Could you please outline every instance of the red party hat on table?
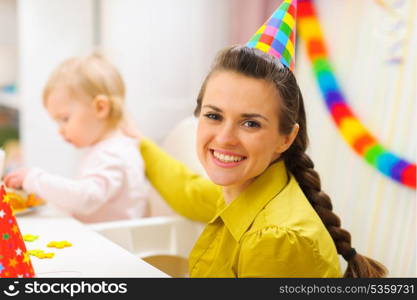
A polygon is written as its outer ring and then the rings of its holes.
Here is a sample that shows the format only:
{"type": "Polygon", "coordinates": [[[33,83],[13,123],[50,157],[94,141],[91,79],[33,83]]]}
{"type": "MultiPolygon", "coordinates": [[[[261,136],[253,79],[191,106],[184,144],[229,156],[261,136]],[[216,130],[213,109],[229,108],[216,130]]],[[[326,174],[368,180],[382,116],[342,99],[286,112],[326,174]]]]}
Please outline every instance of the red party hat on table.
{"type": "Polygon", "coordinates": [[[17,224],[16,219],[10,206],[8,197],[3,185],[0,188],[0,278],[11,277],[34,277],[34,270],[29,255],[27,251],[19,228],[17,224]]]}
{"type": "Polygon", "coordinates": [[[277,9],[261,28],[254,34],[246,45],[248,48],[256,48],[273,56],[279,59],[282,64],[294,71],[295,63],[295,40],[296,22],[297,0],[284,0],[277,9]]]}

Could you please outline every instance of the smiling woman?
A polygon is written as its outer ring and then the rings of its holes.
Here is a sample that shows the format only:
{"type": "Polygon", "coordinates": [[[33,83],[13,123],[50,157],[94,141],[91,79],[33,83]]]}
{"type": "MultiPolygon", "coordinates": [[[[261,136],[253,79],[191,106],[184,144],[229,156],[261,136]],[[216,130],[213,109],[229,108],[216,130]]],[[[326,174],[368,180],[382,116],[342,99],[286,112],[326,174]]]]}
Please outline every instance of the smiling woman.
{"type": "Polygon", "coordinates": [[[189,171],[185,166],[171,158],[148,140],[142,138],[141,149],[148,178],[166,201],[179,213],[189,218],[208,223],[190,254],[189,269],[191,277],[340,277],[342,273],[339,265],[338,254],[342,255],[349,264],[344,277],[385,277],[386,269],[380,263],[356,253],[352,247],[350,233],[340,227],[340,219],[333,213],[330,199],[321,189],[319,177],[310,158],[305,153],[308,143],[305,112],[302,95],[293,73],[275,58],[257,49],[252,49],[245,46],[235,46],[224,50],[218,56],[199,93],[195,114],[198,118],[197,143],[198,156],[210,179],[205,179],[189,171]]]}
{"type": "Polygon", "coordinates": [[[277,98],[279,96],[276,89],[270,82],[245,76],[233,71],[218,71],[210,77],[209,84],[205,85],[203,89],[204,96],[197,109],[199,117],[197,140],[199,157],[211,180],[216,184],[223,186],[223,191],[226,203],[230,203],[235,198],[259,175],[288,148],[296,136],[298,129],[297,124],[289,136],[281,134],[277,130],[279,122],[277,113],[279,110],[277,98]]]}
{"type": "Polygon", "coordinates": [[[195,115],[198,119],[197,140],[197,152],[210,180],[202,178],[187,170],[185,166],[171,158],[146,139],[142,140],[140,146],[148,178],[163,197],[177,212],[187,217],[208,223],[190,254],[189,263],[189,272],[192,277],[341,277],[338,253],[348,262],[344,277],[384,277],[387,271],[380,263],[356,253],[352,247],[350,234],[341,227],[340,219],[332,211],[332,205],[329,196],[321,190],[320,178],[306,152],[308,141],[306,116],[302,94],[292,71],[294,67],[294,34],[296,1],[285,0],[272,16],[244,46],[233,46],[220,52],[198,95],[195,115]]]}

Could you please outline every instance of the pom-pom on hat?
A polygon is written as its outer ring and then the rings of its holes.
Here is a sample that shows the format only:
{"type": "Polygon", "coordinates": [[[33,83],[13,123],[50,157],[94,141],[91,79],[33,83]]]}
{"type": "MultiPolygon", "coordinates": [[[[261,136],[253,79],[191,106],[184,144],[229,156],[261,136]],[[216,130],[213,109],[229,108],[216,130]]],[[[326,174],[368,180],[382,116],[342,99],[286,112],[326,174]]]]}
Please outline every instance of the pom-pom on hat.
{"type": "Polygon", "coordinates": [[[20,231],[11,207],[9,201],[8,196],[3,186],[1,186],[0,189],[0,278],[13,277],[15,278],[22,277],[26,278],[35,276],[34,271],[29,255],[27,251],[20,231]]]}
{"type": "Polygon", "coordinates": [[[294,71],[295,63],[295,32],[297,4],[297,0],[284,0],[277,9],[267,21],[252,37],[246,45],[248,48],[255,48],[272,55],[280,60],[282,64],[294,71]]]}

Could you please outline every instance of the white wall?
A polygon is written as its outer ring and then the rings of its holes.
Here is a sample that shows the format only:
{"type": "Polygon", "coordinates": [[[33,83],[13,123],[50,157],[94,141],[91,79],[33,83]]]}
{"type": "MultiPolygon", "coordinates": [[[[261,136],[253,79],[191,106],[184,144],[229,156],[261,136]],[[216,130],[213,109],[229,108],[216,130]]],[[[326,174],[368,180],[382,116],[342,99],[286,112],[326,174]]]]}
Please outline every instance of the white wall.
{"type": "Polygon", "coordinates": [[[32,166],[38,166],[58,174],[69,175],[73,173],[78,152],[62,141],[58,134],[55,124],[50,120],[42,106],[41,95],[43,86],[53,68],[69,56],[84,55],[95,49],[94,42],[99,42],[106,53],[120,69],[127,85],[127,106],[134,119],[144,134],[160,142],[178,122],[192,113],[199,87],[217,51],[227,45],[228,38],[229,1],[217,0],[178,0],[174,1],[128,0],[121,1],[115,0],[62,0],[58,1],[36,0],[18,0],[18,16],[20,60],[19,72],[20,104],[22,109],[21,130],[25,164],[32,166]],[[102,22],[95,24],[97,15],[102,22]],[[94,11],[97,4],[98,11],[94,11]]]}
{"type": "Polygon", "coordinates": [[[21,134],[25,163],[31,166],[38,166],[55,173],[66,175],[71,173],[76,159],[75,151],[68,145],[63,142],[54,123],[50,119],[43,108],[41,97],[43,87],[51,71],[63,60],[70,56],[84,54],[91,50],[93,38],[92,14],[92,0],[62,0],[58,1],[40,0],[35,1],[29,0],[18,0],[18,7],[19,75],[19,97],[21,112],[21,134]]]}
{"type": "Polygon", "coordinates": [[[17,78],[17,35],[16,12],[16,5],[15,0],[0,0],[0,86],[14,83],[17,78]]]}
{"type": "Polygon", "coordinates": [[[6,44],[10,44],[15,45],[17,41],[16,18],[16,0],[0,0],[0,18],[1,22],[0,31],[0,45],[6,44]]]}
{"type": "MultiPolygon", "coordinates": [[[[383,146],[411,162],[416,162],[416,141],[417,91],[416,87],[417,53],[417,4],[415,0],[401,1],[384,1],[393,7],[381,7],[377,1],[345,0],[321,0],[316,1],[328,48],[335,72],[349,104],[366,127],[376,136],[383,146]],[[403,64],[398,65],[386,63],[393,56],[403,57],[403,64]]],[[[384,263],[390,271],[390,276],[416,277],[416,192],[391,180],[369,165],[347,145],[334,125],[321,97],[305,52],[305,45],[300,42],[297,60],[296,73],[302,89],[308,115],[308,124],[311,144],[310,153],[321,176],[323,188],[331,197],[335,211],[341,218],[343,227],[350,231],[354,247],[361,253],[368,255],[384,263]]]]}
{"type": "Polygon", "coordinates": [[[207,72],[216,52],[226,45],[229,38],[229,1],[219,0],[161,0],[157,1],[151,0],[102,0],[101,42],[102,46],[115,63],[119,66],[127,84],[127,105],[142,133],[160,142],[178,121],[191,114],[194,108],[196,96],[202,81],[207,72]]]}

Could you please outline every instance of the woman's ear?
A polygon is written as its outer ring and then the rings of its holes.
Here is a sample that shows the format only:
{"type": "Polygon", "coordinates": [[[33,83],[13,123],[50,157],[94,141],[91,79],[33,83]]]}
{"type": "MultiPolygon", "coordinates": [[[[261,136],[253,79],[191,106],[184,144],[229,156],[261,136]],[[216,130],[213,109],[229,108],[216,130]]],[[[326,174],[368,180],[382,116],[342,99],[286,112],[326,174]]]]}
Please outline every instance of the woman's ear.
{"type": "Polygon", "coordinates": [[[98,95],[94,98],[93,103],[93,109],[97,117],[101,119],[104,119],[108,117],[110,113],[111,109],[111,102],[109,98],[107,96],[103,95],[98,95]]]}
{"type": "Polygon", "coordinates": [[[299,131],[299,125],[297,122],[293,127],[291,133],[285,136],[284,137],[283,143],[279,145],[278,150],[277,148],[277,153],[281,154],[282,153],[286,151],[292,144],[297,136],[297,135],[299,131]]]}

